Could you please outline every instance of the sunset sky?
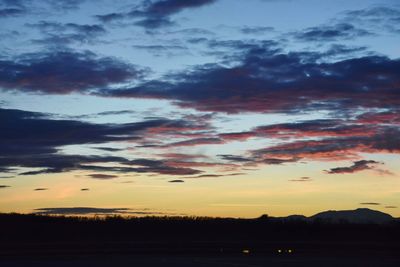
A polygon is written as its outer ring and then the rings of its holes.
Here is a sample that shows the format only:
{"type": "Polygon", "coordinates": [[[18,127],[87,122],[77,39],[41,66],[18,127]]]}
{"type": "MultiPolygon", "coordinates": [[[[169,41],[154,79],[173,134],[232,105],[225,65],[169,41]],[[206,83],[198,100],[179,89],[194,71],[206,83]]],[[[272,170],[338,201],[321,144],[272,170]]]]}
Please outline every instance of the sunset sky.
{"type": "Polygon", "coordinates": [[[326,210],[370,208],[400,217],[400,6],[399,0],[75,0],[0,0],[0,212],[11,212],[77,215],[106,214],[137,215],[183,215],[233,217],[284,216],[292,214],[310,215],[326,210]]]}

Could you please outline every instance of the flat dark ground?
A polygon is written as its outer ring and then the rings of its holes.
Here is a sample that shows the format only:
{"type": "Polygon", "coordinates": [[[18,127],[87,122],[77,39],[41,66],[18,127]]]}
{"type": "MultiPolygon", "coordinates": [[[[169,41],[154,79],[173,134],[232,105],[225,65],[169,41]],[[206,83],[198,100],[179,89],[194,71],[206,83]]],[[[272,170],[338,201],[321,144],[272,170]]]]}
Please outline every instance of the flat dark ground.
{"type": "Polygon", "coordinates": [[[336,224],[318,222],[261,220],[257,219],[249,219],[157,218],[134,219],[112,218],[105,220],[94,220],[25,215],[0,215],[0,267],[23,266],[77,266],[97,266],[142,266],[146,267],[171,266],[175,267],[254,266],[385,266],[400,266],[400,224],[396,222],[385,225],[361,225],[344,223],[336,224]]]}
{"type": "Polygon", "coordinates": [[[38,257],[0,260],[0,266],[4,267],[37,266],[43,267],[58,266],[62,267],[67,266],[85,267],[94,266],[98,267],[109,266],[132,266],[165,267],[165,266],[178,267],[225,267],[235,266],[240,267],[277,266],[336,266],[358,266],[362,267],[375,266],[391,266],[396,267],[400,266],[400,262],[399,257],[383,255],[378,256],[374,255],[354,256],[327,255],[323,256],[315,255],[292,255],[288,256],[268,255],[228,255],[230,256],[216,255],[164,255],[160,254],[134,255],[122,255],[114,254],[112,255],[83,255],[79,256],[73,255],[63,256],[46,256],[38,257]]]}

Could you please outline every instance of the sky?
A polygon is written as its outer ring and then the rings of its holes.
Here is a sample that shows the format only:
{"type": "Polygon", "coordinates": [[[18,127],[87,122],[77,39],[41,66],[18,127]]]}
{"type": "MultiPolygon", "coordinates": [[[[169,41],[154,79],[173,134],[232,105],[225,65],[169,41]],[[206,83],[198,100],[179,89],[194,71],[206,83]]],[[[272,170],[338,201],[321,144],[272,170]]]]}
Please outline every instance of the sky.
{"type": "Polygon", "coordinates": [[[0,212],[11,212],[74,215],[113,214],[134,216],[157,215],[177,215],[254,218],[262,215],[285,216],[292,214],[311,215],[326,210],[369,208],[400,217],[400,3],[395,0],[112,0],[0,0],[0,212]]]}

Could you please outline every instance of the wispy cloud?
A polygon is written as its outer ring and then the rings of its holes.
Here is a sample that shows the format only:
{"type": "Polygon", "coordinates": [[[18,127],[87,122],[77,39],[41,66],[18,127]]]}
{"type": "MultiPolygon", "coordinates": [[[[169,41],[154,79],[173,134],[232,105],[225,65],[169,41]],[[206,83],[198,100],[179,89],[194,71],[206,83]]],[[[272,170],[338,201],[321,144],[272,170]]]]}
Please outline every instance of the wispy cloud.
{"type": "Polygon", "coordinates": [[[3,18],[18,16],[19,16],[25,13],[25,10],[17,8],[3,8],[5,9],[0,9],[0,19],[3,18]]]}
{"type": "Polygon", "coordinates": [[[34,191],[44,191],[48,190],[48,188],[35,188],[34,191]]]}
{"type": "Polygon", "coordinates": [[[126,12],[112,13],[101,15],[96,16],[99,20],[105,23],[117,20],[128,19],[134,20],[136,25],[143,27],[147,29],[152,29],[169,26],[174,24],[170,17],[175,14],[180,12],[186,9],[196,8],[216,2],[216,0],[188,0],[184,1],[174,0],[161,0],[157,1],[144,1],[136,7],[131,10],[132,11],[126,12]]]}
{"type": "Polygon", "coordinates": [[[40,30],[44,37],[40,39],[35,39],[31,41],[34,43],[47,45],[53,47],[63,47],[69,44],[78,43],[80,44],[85,43],[91,43],[97,41],[98,43],[98,38],[105,35],[107,32],[105,28],[101,25],[97,24],[87,24],[67,23],[63,23],[51,21],[39,21],[38,23],[26,24],[28,27],[40,30]]]}
{"type": "Polygon", "coordinates": [[[173,180],[167,181],[170,183],[183,183],[186,181],[178,179],[177,180],[173,180]]]}
{"type": "Polygon", "coordinates": [[[99,174],[95,173],[97,174],[91,174],[87,175],[88,177],[96,179],[105,180],[118,178],[118,175],[103,174],[99,174]]]}
{"type": "Polygon", "coordinates": [[[357,37],[362,37],[372,35],[369,31],[355,27],[354,25],[347,23],[341,23],[333,25],[327,25],[308,28],[302,31],[293,34],[296,39],[309,42],[312,41],[321,42],[332,41],[336,41],[342,39],[353,39],[357,37]]]}
{"type": "Polygon", "coordinates": [[[373,202],[362,202],[364,203],[360,203],[360,205],[369,205],[376,206],[381,205],[381,203],[373,202]]]}
{"type": "Polygon", "coordinates": [[[288,181],[295,182],[309,182],[313,180],[309,177],[299,177],[301,178],[293,179],[292,179],[288,181]]]}
{"type": "Polygon", "coordinates": [[[154,215],[163,214],[165,213],[155,211],[151,211],[147,209],[141,209],[119,208],[106,208],[84,207],[56,207],[52,208],[38,208],[34,210],[34,213],[39,214],[44,214],[67,215],[89,215],[93,214],[108,215],[116,214],[133,215],[154,215]]]}

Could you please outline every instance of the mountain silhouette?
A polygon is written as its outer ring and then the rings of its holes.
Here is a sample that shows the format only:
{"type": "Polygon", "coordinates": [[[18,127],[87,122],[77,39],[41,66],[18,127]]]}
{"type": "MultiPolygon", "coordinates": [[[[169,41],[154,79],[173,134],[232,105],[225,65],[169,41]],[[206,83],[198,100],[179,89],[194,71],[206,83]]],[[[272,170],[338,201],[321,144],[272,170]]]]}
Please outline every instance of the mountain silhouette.
{"type": "Polygon", "coordinates": [[[395,219],[391,215],[378,211],[365,208],[359,208],[355,210],[340,210],[338,211],[332,210],[320,212],[308,218],[314,220],[318,220],[328,221],[334,223],[344,222],[355,223],[373,223],[378,224],[387,223],[392,221],[395,219]]]}

